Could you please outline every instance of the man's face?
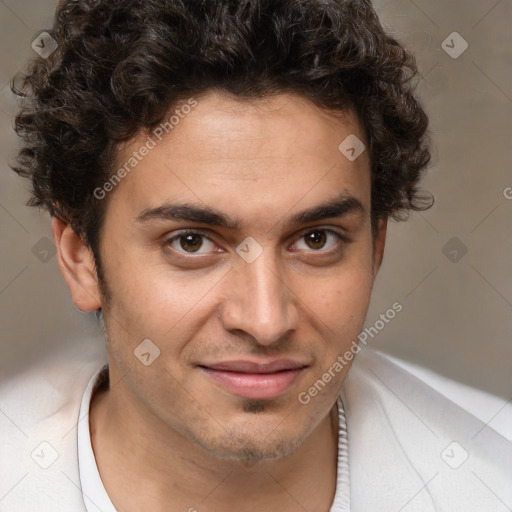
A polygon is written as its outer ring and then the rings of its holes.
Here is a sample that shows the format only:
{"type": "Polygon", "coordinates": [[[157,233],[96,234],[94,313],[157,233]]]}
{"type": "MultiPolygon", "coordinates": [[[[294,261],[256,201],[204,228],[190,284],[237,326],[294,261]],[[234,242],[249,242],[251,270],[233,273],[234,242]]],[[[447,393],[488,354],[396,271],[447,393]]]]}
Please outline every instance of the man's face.
{"type": "MultiPolygon", "coordinates": [[[[108,336],[111,378],[120,401],[135,408],[156,429],[172,429],[213,454],[230,459],[260,460],[289,454],[325,419],[335,402],[348,367],[336,373],[330,383],[305,406],[298,401],[298,394],[308,389],[348,349],[362,328],[379,259],[374,251],[370,215],[370,165],[368,151],[352,162],[337,148],[352,133],[364,141],[363,132],[354,114],[333,117],[296,95],[283,94],[258,102],[239,101],[221,93],[210,93],[198,99],[198,105],[146,155],[109,196],[105,222],[101,234],[101,261],[111,301],[103,306],[108,336]],[[157,354],[154,344],[161,354],[147,367],[133,352],[147,362],[157,354]]],[[[142,134],[119,150],[117,165],[122,166],[148,139],[142,134]]]]}

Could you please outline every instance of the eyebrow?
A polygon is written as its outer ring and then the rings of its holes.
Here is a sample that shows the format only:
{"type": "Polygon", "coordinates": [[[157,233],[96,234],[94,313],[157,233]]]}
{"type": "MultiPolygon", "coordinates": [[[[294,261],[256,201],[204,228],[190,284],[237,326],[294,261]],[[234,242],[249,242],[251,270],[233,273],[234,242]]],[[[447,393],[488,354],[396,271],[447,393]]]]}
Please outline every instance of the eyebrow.
{"type": "Polygon", "coordinates": [[[338,199],[331,200],[326,203],[316,206],[298,213],[291,217],[289,223],[293,225],[310,223],[331,218],[335,218],[344,216],[353,213],[364,215],[365,209],[361,201],[352,196],[340,196],[338,199]]]}
{"type": "Polygon", "coordinates": [[[236,230],[240,227],[240,223],[232,220],[222,213],[207,207],[201,207],[185,204],[165,204],[156,208],[144,209],[135,221],[142,223],[153,220],[183,220],[200,224],[204,224],[236,230]]]}
{"type": "MultiPolygon", "coordinates": [[[[231,219],[224,214],[208,207],[202,207],[186,204],[165,204],[158,207],[143,210],[135,220],[139,223],[144,223],[155,220],[180,220],[226,228],[232,230],[236,230],[240,228],[241,222],[231,219]]],[[[365,214],[365,208],[361,202],[356,198],[351,196],[341,196],[327,202],[300,212],[292,216],[286,223],[292,225],[297,225],[315,222],[327,219],[340,217],[355,213],[361,215],[365,214]]]]}

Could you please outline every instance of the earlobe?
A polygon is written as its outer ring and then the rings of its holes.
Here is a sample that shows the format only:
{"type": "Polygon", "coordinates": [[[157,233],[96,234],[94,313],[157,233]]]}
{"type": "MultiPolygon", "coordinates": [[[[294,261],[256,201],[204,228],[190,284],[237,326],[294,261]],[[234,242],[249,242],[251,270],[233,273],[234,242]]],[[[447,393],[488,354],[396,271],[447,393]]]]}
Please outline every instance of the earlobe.
{"type": "Polygon", "coordinates": [[[55,216],[52,220],[52,227],[54,239],[57,249],[58,266],[71,293],[73,301],[76,307],[83,311],[90,312],[98,310],[101,306],[100,293],[95,263],[92,251],[84,242],[83,238],[76,234],[70,225],[55,216]]]}
{"type": "Polygon", "coordinates": [[[388,220],[387,218],[378,219],[377,232],[374,242],[374,266],[373,270],[374,278],[375,279],[382,263],[383,258],[386,239],[387,228],[388,220]]]}

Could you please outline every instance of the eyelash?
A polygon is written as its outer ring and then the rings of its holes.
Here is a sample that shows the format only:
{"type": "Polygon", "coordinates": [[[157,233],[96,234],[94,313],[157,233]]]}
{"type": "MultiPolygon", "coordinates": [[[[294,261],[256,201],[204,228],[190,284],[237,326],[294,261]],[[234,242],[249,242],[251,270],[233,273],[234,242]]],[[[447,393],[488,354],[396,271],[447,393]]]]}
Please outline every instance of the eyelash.
{"type": "MultiPolygon", "coordinates": [[[[305,238],[308,234],[316,232],[323,232],[328,235],[333,235],[339,240],[335,248],[326,250],[321,249],[317,250],[313,249],[305,250],[306,253],[329,254],[341,250],[340,244],[348,244],[352,241],[348,237],[332,229],[324,228],[318,227],[320,228],[312,228],[302,233],[290,247],[296,244],[305,238]]],[[[175,242],[188,235],[197,235],[216,245],[214,241],[206,234],[200,230],[186,229],[176,234],[164,242],[164,246],[169,247],[175,242]]],[[[210,255],[213,253],[196,253],[177,250],[170,248],[181,257],[187,258],[204,256],[205,257],[210,255]]]]}
{"type": "MultiPolygon", "coordinates": [[[[299,242],[304,240],[307,235],[312,233],[319,232],[324,232],[327,236],[332,235],[337,238],[337,242],[335,247],[331,249],[321,249],[317,250],[313,249],[305,249],[304,251],[310,254],[312,253],[323,254],[332,254],[332,253],[340,250],[340,243],[347,244],[351,241],[347,237],[332,229],[324,228],[314,228],[302,233],[292,245],[295,245],[299,242]]],[[[296,251],[301,251],[300,249],[296,251]]]]}

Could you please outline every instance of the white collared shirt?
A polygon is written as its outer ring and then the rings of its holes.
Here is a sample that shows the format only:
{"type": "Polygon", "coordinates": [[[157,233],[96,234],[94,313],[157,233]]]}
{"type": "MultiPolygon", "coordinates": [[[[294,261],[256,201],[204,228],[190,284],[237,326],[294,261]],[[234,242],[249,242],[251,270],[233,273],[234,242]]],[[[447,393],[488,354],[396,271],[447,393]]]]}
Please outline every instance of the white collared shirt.
{"type": "MultiPolygon", "coordinates": [[[[78,457],[79,472],[84,502],[87,512],[117,512],[106,491],[100,476],[92,447],[88,415],[92,396],[94,392],[108,376],[107,371],[109,365],[104,365],[91,378],[82,397],[79,416],[80,420],[77,427],[78,457]]],[[[337,482],[334,500],[329,512],[350,512],[350,494],[347,433],[345,415],[343,404],[340,397],[337,402],[339,423],[338,448],[337,482]]]]}

